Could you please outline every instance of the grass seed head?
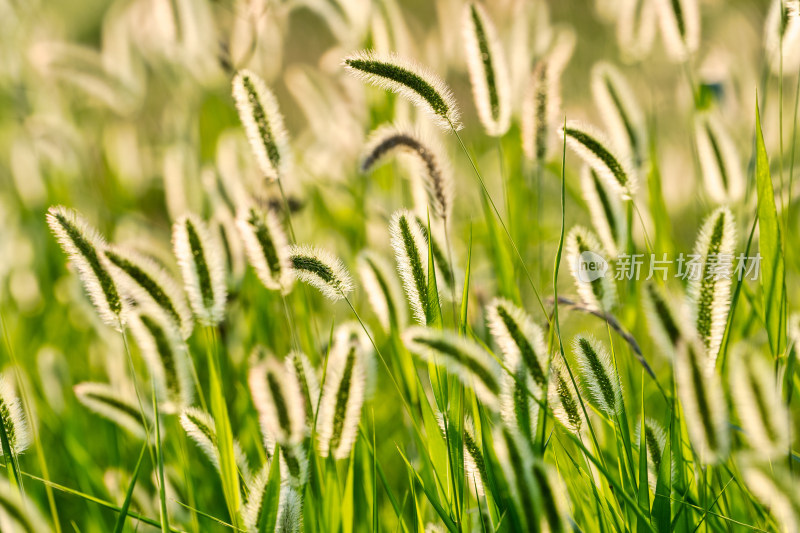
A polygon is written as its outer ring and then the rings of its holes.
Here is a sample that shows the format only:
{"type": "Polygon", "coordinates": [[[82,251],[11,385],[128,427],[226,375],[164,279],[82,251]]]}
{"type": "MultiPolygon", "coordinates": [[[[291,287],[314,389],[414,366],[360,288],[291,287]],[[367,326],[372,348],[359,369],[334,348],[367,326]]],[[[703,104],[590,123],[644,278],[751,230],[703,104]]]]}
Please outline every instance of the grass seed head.
{"type": "Polygon", "coordinates": [[[680,325],[682,320],[672,304],[662,290],[657,287],[655,283],[647,282],[642,291],[642,303],[651,336],[658,353],[663,355],[670,359],[674,359],[676,347],[681,339],[681,332],[688,327],[680,325]]]}
{"type": "Polygon", "coordinates": [[[577,335],[574,340],[573,347],[576,359],[579,364],[583,387],[598,406],[603,411],[612,419],[622,410],[622,393],[619,376],[608,352],[596,339],[590,336],[577,335]]]}
{"type": "Polygon", "coordinates": [[[617,25],[617,38],[618,46],[624,58],[633,61],[642,60],[650,54],[656,36],[657,18],[657,11],[651,0],[623,0],[619,6],[617,25]]]}
{"type": "Polygon", "coordinates": [[[8,480],[0,478],[0,523],[6,527],[10,527],[10,531],[17,533],[50,533],[52,529],[39,510],[25,495],[26,493],[16,486],[11,484],[8,480]]]}
{"type": "Polygon", "coordinates": [[[392,329],[399,331],[405,327],[407,319],[406,312],[406,307],[403,302],[401,290],[395,276],[386,260],[379,255],[368,250],[363,250],[357,260],[357,268],[363,288],[371,306],[385,332],[389,333],[392,329]]]}
{"type": "MultiPolygon", "coordinates": [[[[13,385],[5,374],[0,374],[0,421],[3,425],[7,436],[10,449],[13,456],[16,456],[26,450],[30,444],[30,432],[28,423],[21,403],[15,392],[13,385]]],[[[0,456],[3,455],[2,447],[0,447],[0,456]]],[[[10,459],[5,458],[6,461],[10,459]]]]}
{"type": "Polygon", "coordinates": [[[729,133],[724,127],[718,117],[709,113],[698,114],[695,121],[695,136],[697,148],[705,189],[712,201],[719,204],[738,201],[743,198],[746,186],[746,182],[739,153],[729,133]]]}
{"type": "Polygon", "coordinates": [[[595,171],[587,165],[581,170],[581,185],[584,198],[588,206],[592,221],[592,225],[599,235],[600,239],[609,258],[616,258],[627,237],[627,218],[624,211],[622,202],[614,190],[608,187],[607,182],[601,179],[595,171]]]}
{"type": "Polygon", "coordinates": [[[306,415],[304,407],[304,400],[299,382],[291,375],[287,371],[286,365],[273,356],[268,356],[265,360],[251,368],[249,375],[249,384],[254,404],[259,414],[261,424],[265,431],[273,436],[276,442],[282,446],[293,446],[301,443],[306,435],[306,415]]]}
{"type": "Polygon", "coordinates": [[[89,409],[113,422],[127,431],[133,436],[143,440],[147,437],[142,418],[143,415],[148,426],[153,426],[152,413],[146,410],[143,414],[130,395],[120,392],[119,388],[105,383],[84,382],[74,386],[74,391],[79,402],[89,409]]]}
{"type": "Polygon", "coordinates": [[[586,277],[585,273],[581,274],[581,266],[585,261],[585,253],[591,253],[603,257],[599,253],[602,249],[596,236],[581,226],[574,226],[566,237],[566,255],[572,276],[575,282],[577,291],[583,303],[593,309],[607,311],[613,309],[618,303],[616,286],[613,273],[609,270],[595,279],[591,280],[586,277]]]}
{"type": "Polygon", "coordinates": [[[240,209],[236,222],[248,260],[253,267],[259,279],[266,288],[272,290],[278,290],[285,294],[291,290],[294,280],[291,273],[291,265],[288,242],[285,232],[274,212],[270,210],[265,211],[253,206],[240,209]]]}
{"type": "Polygon", "coordinates": [[[549,376],[548,402],[556,419],[570,432],[578,434],[585,422],[585,417],[581,400],[571,378],[563,358],[559,353],[552,358],[549,376]]]}
{"type": "Polygon", "coordinates": [[[634,166],[638,169],[642,166],[648,147],[645,118],[639,106],[634,92],[621,72],[610,63],[602,61],[595,64],[591,72],[591,87],[594,101],[615,146],[619,147],[623,157],[634,162],[634,166]]]}
{"type": "Polygon", "coordinates": [[[394,250],[399,274],[402,281],[407,298],[411,306],[414,317],[419,324],[423,325],[427,323],[428,308],[429,306],[427,294],[428,282],[427,270],[428,260],[428,246],[412,213],[406,210],[399,210],[393,214],[390,224],[391,244],[394,250]]]}
{"type": "Polygon", "coordinates": [[[285,363],[287,375],[291,379],[296,380],[300,387],[300,391],[303,401],[304,411],[306,415],[306,425],[308,430],[313,425],[315,418],[315,413],[320,392],[319,380],[317,371],[305,353],[298,351],[293,351],[286,355],[285,363]]]}
{"type": "Polygon", "coordinates": [[[296,278],[319,289],[325,297],[333,301],[344,299],[353,289],[352,279],[341,260],[326,250],[306,245],[290,245],[289,250],[289,257],[292,267],[292,272],[296,278]]]}
{"type": "Polygon", "coordinates": [[[700,43],[700,9],[698,0],[653,0],[659,17],[664,47],[668,55],[674,62],[686,62],[693,53],[697,51],[700,43]]]}
{"type": "Polygon", "coordinates": [[[486,312],[489,329],[495,342],[504,355],[504,361],[507,367],[515,371],[522,364],[530,375],[536,385],[535,391],[544,390],[547,385],[547,374],[548,358],[543,331],[530,317],[526,312],[508,300],[496,298],[486,307],[486,312]]]}

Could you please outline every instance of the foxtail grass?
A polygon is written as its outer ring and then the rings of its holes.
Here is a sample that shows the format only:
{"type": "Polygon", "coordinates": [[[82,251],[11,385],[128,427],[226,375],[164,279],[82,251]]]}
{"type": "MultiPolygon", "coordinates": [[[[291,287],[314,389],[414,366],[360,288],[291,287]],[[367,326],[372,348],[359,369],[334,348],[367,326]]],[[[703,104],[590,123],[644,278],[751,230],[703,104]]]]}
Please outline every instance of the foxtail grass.
{"type": "Polygon", "coordinates": [[[573,349],[580,368],[581,382],[588,395],[605,414],[613,419],[618,415],[623,408],[622,403],[622,391],[619,376],[608,352],[597,340],[590,336],[579,335],[574,338],[573,349]]]}
{"type": "Polygon", "coordinates": [[[634,166],[638,168],[642,165],[648,148],[648,144],[645,118],[639,106],[634,93],[624,76],[618,69],[608,62],[599,62],[594,65],[591,72],[591,87],[594,101],[615,146],[620,148],[622,156],[634,162],[634,166]]]}
{"type": "Polygon", "coordinates": [[[270,210],[265,211],[253,206],[240,209],[236,222],[248,260],[262,283],[267,289],[288,293],[292,288],[294,279],[291,273],[291,264],[287,237],[276,215],[270,210]]]}
{"type": "Polygon", "coordinates": [[[633,61],[642,61],[650,54],[656,37],[657,15],[656,8],[651,0],[623,0],[619,6],[616,35],[619,48],[624,58],[633,61]]]}
{"type": "Polygon", "coordinates": [[[602,180],[590,166],[584,166],[581,172],[581,188],[592,219],[592,225],[597,232],[604,249],[610,258],[615,258],[625,246],[628,233],[628,222],[622,201],[615,191],[609,188],[606,181],[602,180]]]}
{"type": "Polygon", "coordinates": [[[700,8],[698,0],[654,0],[660,24],[664,47],[669,57],[675,62],[686,62],[693,53],[697,51],[700,43],[700,8]]]}
{"type": "Polygon", "coordinates": [[[5,440],[9,448],[10,458],[6,454],[5,445],[0,451],[6,461],[14,461],[17,455],[25,451],[31,443],[31,434],[22,404],[14,389],[13,385],[5,374],[0,374],[0,421],[3,425],[5,440]]]}
{"type": "Polygon", "coordinates": [[[0,524],[10,528],[11,532],[28,533],[47,533],[53,530],[33,502],[28,500],[24,493],[20,491],[5,479],[0,479],[0,524]]]}
{"type": "Polygon", "coordinates": [[[146,439],[148,429],[153,423],[152,414],[145,409],[141,409],[130,395],[120,391],[118,387],[103,383],[84,382],[73,386],[76,397],[84,406],[114,423],[125,430],[138,439],[146,439]]]}
{"type": "Polygon", "coordinates": [[[305,403],[298,380],[288,373],[286,365],[270,354],[266,359],[251,368],[248,380],[254,404],[259,414],[259,418],[264,432],[271,435],[282,447],[292,446],[302,443],[306,433],[306,414],[304,409],[305,403]]]}
{"type": "Polygon", "coordinates": [[[673,305],[661,289],[657,287],[655,283],[647,282],[642,291],[642,304],[649,329],[656,351],[670,359],[674,359],[676,347],[681,339],[681,319],[673,305]]]}
{"type": "Polygon", "coordinates": [[[700,163],[705,189],[711,200],[718,204],[727,203],[735,203],[743,198],[746,186],[746,182],[740,157],[732,138],[717,116],[709,113],[696,115],[695,124],[695,136],[698,158],[700,163]]]}
{"type": "MultiPolygon", "coordinates": [[[[194,407],[189,407],[182,411],[179,418],[180,424],[189,438],[191,438],[216,469],[220,472],[220,460],[216,425],[214,420],[209,414],[194,407]]],[[[250,467],[238,441],[234,440],[233,444],[236,466],[245,483],[251,479],[250,467]]]]}
{"type": "Polygon", "coordinates": [[[430,304],[428,300],[428,275],[427,271],[428,259],[428,247],[413,214],[405,210],[400,210],[393,214],[390,224],[391,243],[396,257],[398,271],[415,319],[421,326],[427,324],[430,309],[430,304]]]}
{"type": "Polygon", "coordinates": [[[369,250],[364,250],[359,255],[357,262],[357,268],[361,281],[362,286],[372,309],[385,332],[389,333],[391,330],[400,331],[405,327],[407,320],[407,314],[406,307],[403,303],[401,289],[389,265],[383,257],[369,250]]]}
{"type": "Polygon", "coordinates": [[[574,226],[566,237],[566,252],[568,264],[579,295],[584,304],[593,309],[604,311],[609,311],[617,305],[617,292],[613,274],[609,269],[604,272],[588,272],[581,269],[588,263],[602,259],[600,244],[594,234],[580,226],[574,226]]]}
{"type": "Polygon", "coordinates": [[[556,419],[569,431],[575,434],[579,433],[585,422],[584,407],[567,369],[562,355],[558,354],[553,357],[550,368],[548,395],[548,405],[556,419]]]}
{"type": "Polygon", "coordinates": [[[353,289],[352,279],[340,259],[325,250],[305,245],[291,245],[289,249],[289,259],[292,266],[292,273],[298,279],[318,289],[327,298],[333,301],[344,299],[353,289]]]}

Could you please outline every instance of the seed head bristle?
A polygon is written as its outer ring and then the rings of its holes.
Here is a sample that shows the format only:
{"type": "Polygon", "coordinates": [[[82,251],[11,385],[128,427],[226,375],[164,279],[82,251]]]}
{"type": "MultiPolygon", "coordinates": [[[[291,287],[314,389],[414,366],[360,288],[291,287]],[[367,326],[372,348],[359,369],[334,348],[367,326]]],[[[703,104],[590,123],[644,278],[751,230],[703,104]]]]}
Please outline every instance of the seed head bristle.
{"type": "Polygon", "coordinates": [[[592,336],[577,335],[574,340],[573,347],[576,358],[579,364],[583,387],[599,407],[603,411],[612,419],[617,415],[622,408],[622,392],[618,374],[606,349],[592,336]]]}
{"type": "Polygon", "coordinates": [[[194,315],[201,324],[207,326],[214,326],[223,319],[227,295],[224,252],[216,236],[209,231],[205,223],[192,213],[181,217],[173,226],[173,248],[183,277],[185,290],[194,315]]]}
{"type": "Polygon", "coordinates": [[[593,233],[580,226],[576,226],[568,233],[566,240],[566,256],[572,276],[575,282],[577,291],[584,304],[594,309],[607,311],[615,307],[617,303],[617,292],[615,282],[611,273],[607,271],[603,273],[597,272],[582,272],[581,266],[589,263],[588,259],[592,261],[602,259],[600,243],[593,233]],[[589,253],[594,254],[588,257],[589,253]]]}
{"type": "Polygon", "coordinates": [[[186,301],[185,295],[176,280],[152,259],[134,251],[121,247],[111,245],[104,248],[102,253],[110,266],[109,271],[121,292],[127,295],[140,305],[150,304],[161,308],[168,318],[174,322],[179,329],[183,339],[188,338],[194,326],[191,312],[186,301]]]}
{"type": "Polygon", "coordinates": [[[406,154],[412,157],[415,164],[415,173],[420,177],[428,196],[428,204],[435,215],[447,221],[452,213],[454,190],[452,171],[442,146],[433,137],[424,138],[421,134],[391,126],[383,126],[373,132],[363,151],[360,167],[363,173],[368,173],[396,154],[406,154]]]}
{"type": "Polygon", "coordinates": [[[553,358],[551,362],[549,377],[548,402],[556,418],[565,428],[573,433],[578,434],[585,421],[585,417],[580,399],[561,355],[557,354],[553,358]]]}
{"type": "Polygon", "coordinates": [[[611,259],[617,257],[627,234],[627,222],[622,203],[618,195],[608,187],[607,183],[599,177],[595,171],[589,166],[584,166],[581,172],[581,185],[584,198],[588,206],[594,228],[598,233],[604,248],[611,259]]]}
{"type": "Polygon", "coordinates": [[[603,133],[591,126],[577,121],[568,121],[565,126],[559,127],[558,132],[560,140],[566,136],[567,145],[606,182],[609,187],[618,194],[622,200],[631,200],[637,191],[637,182],[636,175],[627,162],[619,153],[616,147],[603,133]]]}
{"type": "Polygon", "coordinates": [[[407,298],[411,306],[414,317],[419,324],[423,325],[427,323],[428,308],[429,306],[427,294],[428,282],[427,270],[428,260],[428,248],[425,240],[413,215],[408,210],[399,210],[393,214],[390,224],[391,244],[395,254],[399,274],[402,281],[407,298]]]}
{"type": "Polygon", "coordinates": [[[298,351],[293,351],[286,355],[285,363],[287,375],[292,379],[296,380],[300,387],[301,395],[303,399],[304,411],[306,415],[306,422],[307,430],[313,425],[315,418],[315,413],[320,392],[319,377],[318,379],[317,371],[305,353],[298,351]]]}
{"type": "Polygon", "coordinates": [[[140,308],[129,316],[129,327],[146,363],[160,401],[159,408],[169,414],[178,412],[191,404],[193,397],[193,387],[189,356],[185,345],[175,324],[161,308],[151,304],[140,308]]]}
{"type": "Polygon", "coordinates": [[[656,36],[657,16],[656,8],[651,0],[623,0],[619,6],[617,25],[617,36],[618,48],[626,59],[633,61],[643,60],[650,53],[656,36]]]}
{"type": "MultiPolygon", "coordinates": [[[[89,409],[113,422],[129,432],[133,436],[143,440],[147,436],[142,418],[143,414],[130,396],[120,391],[118,387],[103,383],[84,382],[74,386],[74,392],[79,402],[89,409]]],[[[150,427],[153,423],[151,413],[145,410],[144,414],[146,422],[150,427]]]]}
{"type": "Polygon", "coordinates": [[[660,289],[653,282],[647,282],[642,293],[642,303],[650,333],[658,352],[670,359],[674,359],[676,347],[681,339],[681,331],[687,327],[681,325],[681,319],[670,302],[660,289]]]}
{"type": "Polygon", "coordinates": [[[299,488],[306,484],[309,476],[308,461],[308,456],[305,444],[301,443],[302,444],[290,445],[280,448],[281,476],[291,487],[299,488]]]}
{"type": "Polygon", "coordinates": [[[293,275],[298,279],[315,287],[321,291],[324,296],[333,301],[344,299],[353,289],[352,280],[341,260],[327,251],[322,249],[306,245],[290,245],[289,250],[289,257],[292,267],[293,275]]]}
{"type": "Polygon", "coordinates": [[[368,51],[360,51],[344,58],[343,65],[351,74],[367,83],[398,94],[408,99],[415,105],[425,110],[432,118],[435,124],[445,130],[462,128],[459,122],[459,111],[451,91],[439,77],[416,63],[393,54],[384,55],[368,51]]]}
{"type": "Polygon", "coordinates": [[[504,362],[509,369],[517,369],[521,363],[530,375],[536,386],[532,391],[537,393],[547,387],[547,375],[548,358],[544,335],[541,329],[524,310],[518,307],[508,300],[496,298],[486,308],[487,319],[490,331],[495,342],[504,355],[504,362]]]}
{"type": "Polygon", "coordinates": [[[503,426],[497,425],[493,433],[493,442],[497,458],[510,490],[512,499],[515,504],[526,531],[538,531],[540,511],[540,500],[536,487],[533,473],[534,455],[532,449],[527,441],[516,437],[513,433],[503,426]]]}
{"type": "Polygon", "coordinates": [[[52,529],[35,504],[30,498],[24,495],[27,493],[4,478],[0,478],[0,522],[6,528],[10,528],[10,532],[27,533],[50,533],[52,529]]]}
{"type": "Polygon", "coordinates": [[[289,150],[289,141],[277,100],[272,92],[258,75],[248,70],[240,70],[232,81],[232,92],[241,121],[244,127],[252,150],[262,173],[267,179],[274,180],[282,179],[289,174],[291,156],[289,150]]]}
{"type": "Polygon", "coordinates": [[[430,250],[433,255],[437,279],[437,284],[442,287],[443,294],[440,294],[440,298],[447,297],[454,282],[453,271],[444,248],[442,244],[443,238],[441,234],[441,225],[437,225],[435,220],[430,220],[430,232],[429,230],[428,223],[419,216],[415,216],[414,219],[424,240],[426,250],[430,243],[430,250]]]}
{"type": "Polygon", "coordinates": [[[706,349],[707,365],[714,367],[727,322],[730,305],[734,255],[737,237],[733,216],[728,207],[723,206],[714,211],[703,223],[694,248],[694,255],[698,263],[698,270],[690,277],[687,290],[691,321],[706,349]]]}
{"type": "MultiPolygon", "coordinates": [[[[21,403],[15,392],[13,385],[5,374],[0,374],[0,423],[3,424],[12,456],[16,456],[26,450],[30,444],[30,432],[27,419],[21,403]]],[[[0,446],[0,457],[4,452],[0,446]]]]}
{"type": "Polygon", "coordinates": [[[732,138],[719,119],[713,114],[705,113],[698,115],[695,121],[695,134],[697,149],[706,191],[715,203],[738,202],[744,195],[746,185],[740,157],[732,138]]]}
{"type": "Polygon", "coordinates": [[[798,12],[800,6],[796,0],[773,0],[766,16],[764,29],[765,41],[764,45],[771,72],[776,75],[790,76],[800,71],[800,16],[798,12]]]}
{"type": "Polygon", "coordinates": [[[720,378],[713,366],[708,365],[705,356],[705,350],[701,340],[688,339],[681,343],[677,352],[674,370],[678,397],[682,405],[690,440],[701,462],[705,464],[714,463],[724,460],[728,454],[729,442],[727,408],[720,378]]]}
{"type": "MultiPolygon", "coordinates": [[[[276,442],[282,446],[292,446],[302,443],[306,433],[306,415],[304,407],[304,400],[299,382],[290,375],[287,371],[286,365],[273,356],[268,356],[265,360],[251,368],[248,381],[255,407],[259,414],[260,423],[267,433],[273,436],[276,442]]],[[[255,348],[263,351],[263,348],[255,348]]]]}
{"type": "Polygon", "coordinates": [[[62,248],[77,269],[84,288],[103,322],[120,330],[124,324],[123,303],[101,251],[105,246],[105,239],[75,211],[62,206],[53,206],[48,209],[47,222],[62,248]]]}
{"type": "Polygon", "coordinates": [[[256,207],[251,206],[240,209],[236,222],[248,260],[262,283],[267,289],[280,291],[285,294],[291,291],[294,280],[291,273],[291,264],[287,237],[276,215],[270,210],[264,211],[256,207]]]}
{"type": "Polygon", "coordinates": [[[505,55],[494,25],[483,7],[474,1],[464,5],[462,20],[462,33],[465,44],[467,64],[471,82],[474,100],[480,121],[489,136],[498,137],[504,135],[510,126],[511,110],[511,88],[505,55]]]}
{"type": "Polygon", "coordinates": [[[547,56],[538,61],[531,75],[523,97],[521,123],[522,146],[525,154],[528,159],[542,165],[553,154],[556,144],[556,139],[553,133],[561,112],[561,106],[560,73],[554,68],[552,60],[547,56]]]}
{"type": "Polygon", "coordinates": [[[782,466],[771,462],[760,462],[750,461],[742,470],[744,479],[748,488],[770,511],[777,521],[781,531],[790,532],[797,532],[800,528],[800,484],[795,477],[782,466]]]}
{"type": "Polygon", "coordinates": [[[329,352],[325,381],[322,388],[317,426],[318,446],[321,457],[331,455],[338,460],[349,456],[354,443],[361,415],[361,409],[366,396],[370,362],[362,344],[352,327],[339,327],[329,352]]]}
{"type": "MultiPolygon", "coordinates": [[[[199,409],[192,407],[188,407],[181,412],[179,420],[182,428],[207,457],[219,472],[220,467],[219,454],[217,443],[216,425],[211,415],[199,409]]],[[[238,442],[234,438],[234,454],[237,466],[243,477],[247,480],[251,479],[249,464],[238,442]]]]}
{"type": "Polygon", "coordinates": [[[591,87],[594,100],[600,114],[614,144],[621,149],[621,155],[627,159],[633,161],[636,168],[640,168],[643,164],[648,146],[645,119],[636,99],[635,94],[622,74],[615,66],[606,62],[599,62],[594,65],[591,74],[591,87]]]}
{"type": "Polygon", "coordinates": [[[393,329],[400,331],[405,327],[407,319],[406,312],[406,307],[403,303],[401,290],[388,262],[382,257],[368,250],[363,250],[357,260],[357,267],[363,288],[371,306],[385,332],[389,332],[393,329]]]}
{"type": "Polygon", "coordinates": [[[415,326],[406,330],[403,335],[404,343],[409,350],[426,362],[443,366],[450,372],[458,376],[465,385],[472,387],[478,399],[490,409],[496,410],[501,389],[501,370],[499,364],[481,347],[473,341],[460,337],[455,332],[415,326]]]}

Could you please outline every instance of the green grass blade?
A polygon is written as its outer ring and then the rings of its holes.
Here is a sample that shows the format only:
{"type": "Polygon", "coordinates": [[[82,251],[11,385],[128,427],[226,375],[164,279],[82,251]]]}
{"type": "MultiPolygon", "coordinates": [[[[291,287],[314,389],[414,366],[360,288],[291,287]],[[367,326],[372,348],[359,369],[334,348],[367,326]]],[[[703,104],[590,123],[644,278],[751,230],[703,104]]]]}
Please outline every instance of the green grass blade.
{"type": "Polygon", "coordinates": [[[277,520],[281,485],[279,451],[278,446],[276,446],[270,468],[268,480],[263,499],[262,507],[266,510],[262,514],[258,526],[259,533],[270,533],[274,531],[277,520]]]}
{"type": "Polygon", "coordinates": [[[430,225],[430,220],[428,219],[428,269],[428,278],[427,299],[428,305],[426,311],[426,318],[427,326],[441,329],[443,324],[442,313],[439,298],[438,286],[437,284],[433,250],[433,236],[430,225]]]}
{"type": "MultiPolygon", "coordinates": [[[[639,506],[649,512],[650,508],[647,460],[647,447],[645,421],[644,386],[644,381],[642,381],[641,400],[641,420],[640,425],[639,454],[638,483],[638,500],[639,506]]],[[[637,531],[648,531],[649,521],[646,525],[644,517],[639,517],[637,523],[637,531]]]]}
{"type": "Polygon", "coordinates": [[[470,235],[468,249],[467,262],[465,272],[465,276],[460,311],[459,334],[463,336],[466,334],[467,329],[469,294],[469,287],[471,268],[472,246],[473,239],[472,228],[470,225],[470,235]]]}
{"type": "Polygon", "coordinates": [[[769,168],[769,162],[764,142],[759,111],[756,103],[756,179],[758,198],[759,249],[762,258],[760,267],[761,273],[761,282],[764,317],[772,355],[777,358],[784,350],[786,343],[786,293],[784,255],[780,226],[775,201],[774,191],[769,168]]]}
{"type": "Polygon", "coordinates": [[[125,498],[119,512],[119,515],[114,529],[114,533],[122,533],[129,509],[140,470],[141,465],[148,445],[145,443],[142,448],[135,468],[133,472],[132,477],[127,490],[125,498]]]}

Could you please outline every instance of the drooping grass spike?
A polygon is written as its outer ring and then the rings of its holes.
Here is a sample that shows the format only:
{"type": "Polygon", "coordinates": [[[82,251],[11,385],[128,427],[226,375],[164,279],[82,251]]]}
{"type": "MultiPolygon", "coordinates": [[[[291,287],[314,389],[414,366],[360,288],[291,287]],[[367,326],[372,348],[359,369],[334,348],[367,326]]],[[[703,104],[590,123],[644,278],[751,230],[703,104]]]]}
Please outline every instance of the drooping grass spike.
{"type": "Polygon", "coordinates": [[[686,62],[693,53],[697,51],[700,43],[700,9],[698,0],[654,0],[660,23],[664,46],[668,56],[675,62],[686,62]]]}
{"type": "MultiPolygon", "coordinates": [[[[220,466],[216,427],[214,420],[208,413],[194,407],[189,407],[182,411],[179,419],[181,426],[187,434],[207,457],[219,472],[220,466]]],[[[234,439],[234,454],[237,468],[245,481],[249,481],[251,477],[248,461],[238,441],[234,439]]]]}
{"type": "Polygon", "coordinates": [[[625,59],[632,61],[639,61],[650,55],[656,35],[657,13],[652,0],[623,0],[619,5],[617,24],[617,40],[619,49],[625,59]]]}
{"type": "MultiPolygon", "coordinates": [[[[306,422],[305,403],[299,382],[287,372],[287,366],[272,355],[258,357],[263,360],[250,369],[248,381],[255,407],[259,414],[260,423],[265,433],[270,434],[281,447],[299,445],[306,435],[306,422]]],[[[265,352],[264,347],[256,347],[258,351],[265,352]]]]}
{"type": "Polygon", "coordinates": [[[557,354],[552,357],[549,376],[548,404],[557,420],[570,432],[578,434],[585,422],[585,417],[582,404],[561,354],[557,354]]]}
{"type": "Polygon", "coordinates": [[[13,485],[6,479],[0,477],[0,524],[4,527],[3,531],[9,531],[15,533],[49,533],[53,530],[34,503],[19,487],[13,485]]]}
{"type": "Polygon", "coordinates": [[[458,336],[455,332],[416,326],[406,330],[403,335],[404,343],[410,351],[424,361],[445,367],[451,373],[457,376],[465,385],[473,388],[477,397],[484,405],[493,410],[498,410],[501,387],[501,369],[498,363],[479,345],[473,341],[458,336]]]}
{"type": "Polygon", "coordinates": [[[579,295],[584,304],[597,310],[609,311],[617,305],[617,293],[614,275],[604,257],[600,254],[601,246],[594,234],[580,226],[574,226],[566,237],[566,258],[579,295]]]}
{"type": "Polygon", "coordinates": [[[704,221],[695,244],[693,258],[697,262],[695,270],[687,270],[688,280],[687,294],[692,325],[697,332],[706,350],[707,365],[714,367],[726,325],[730,305],[735,247],[737,240],[736,228],[732,213],[728,207],[724,206],[717,209],[704,221]]]}
{"type": "Polygon", "coordinates": [[[161,308],[168,318],[174,322],[179,329],[183,339],[188,338],[192,331],[194,325],[192,315],[186,300],[186,296],[176,280],[152,259],[134,251],[121,247],[110,245],[103,249],[102,253],[110,266],[109,271],[120,291],[129,296],[140,305],[152,304],[161,308]]]}
{"type": "Polygon", "coordinates": [[[635,168],[640,168],[644,162],[648,148],[647,132],[645,118],[639,106],[634,92],[621,72],[610,63],[602,61],[595,64],[591,72],[591,87],[594,101],[615,146],[619,148],[623,157],[634,162],[635,168]]]}
{"type": "Polygon", "coordinates": [[[289,255],[289,247],[286,234],[277,217],[271,209],[265,211],[254,206],[240,208],[236,221],[236,224],[240,234],[248,260],[254,269],[259,279],[266,288],[272,290],[278,290],[285,294],[291,290],[294,280],[291,271],[292,266],[289,255]]]}
{"type": "MultiPolygon", "coordinates": [[[[89,409],[113,422],[127,431],[135,437],[144,440],[147,433],[143,424],[142,413],[131,395],[121,392],[119,388],[105,383],[83,382],[74,386],[74,392],[79,402],[89,409]]],[[[145,406],[145,422],[150,428],[153,424],[152,415],[145,406]]]]}
{"type": "Polygon", "coordinates": [[[670,359],[674,359],[677,346],[681,339],[681,331],[688,328],[681,324],[683,320],[662,290],[657,287],[654,282],[646,282],[642,291],[642,304],[649,329],[656,351],[670,359]]]}
{"type": "Polygon", "coordinates": [[[292,273],[296,278],[317,288],[327,298],[333,301],[344,299],[353,289],[352,280],[341,260],[325,250],[306,245],[290,245],[289,250],[289,259],[292,266],[292,273]]]}
{"type": "Polygon", "coordinates": [[[537,387],[537,391],[545,390],[547,386],[547,370],[549,359],[542,329],[536,324],[524,310],[507,300],[495,297],[486,308],[486,315],[490,331],[495,342],[502,352],[505,364],[511,369],[517,369],[520,363],[524,365],[537,387]]]}
{"type": "Polygon", "coordinates": [[[199,323],[206,326],[214,326],[223,319],[227,296],[227,291],[224,253],[221,245],[216,237],[201,219],[192,214],[187,214],[178,219],[173,226],[173,248],[183,277],[185,289],[193,312],[199,323]]]}
{"type": "Polygon", "coordinates": [[[276,97],[259,76],[248,70],[240,70],[232,81],[232,91],[240,119],[244,127],[251,147],[263,176],[270,180],[277,180],[286,177],[290,171],[291,159],[288,136],[276,97]]]}
{"type": "Polygon", "coordinates": [[[511,114],[511,88],[505,55],[494,25],[483,7],[474,1],[464,5],[462,19],[462,33],[465,45],[467,64],[472,87],[473,96],[480,121],[489,136],[500,137],[509,130],[511,114]]]}
{"type": "Polygon", "coordinates": [[[435,124],[445,130],[462,128],[459,120],[460,114],[451,91],[439,77],[416,63],[393,54],[384,55],[368,51],[360,51],[344,58],[343,64],[348,71],[356,77],[367,83],[398,94],[408,99],[415,105],[426,111],[432,118],[435,124]]]}
{"type": "Polygon", "coordinates": [[[105,245],[105,239],[75,211],[62,206],[53,206],[48,209],[47,222],[62,248],[77,269],[84,288],[103,322],[120,330],[124,324],[123,302],[101,252],[105,245]]]}
{"type": "Polygon", "coordinates": [[[578,335],[574,338],[573,349],[580,371],[582,388],[601,410],[612,419],[622,410],[622,393],[619,376],[608,352],[593,336],[578,335]]]}
{"type": "Polygon", "coordinates": [[[315,368],[305,353],[298,351],[293,351],[286,355],[285,363],[287,375],[292,379],[296,380],[300,387],[301,395],[303,399],[304,411],[306,415],[307,430],[313,425],[315,418],[315,414],[320,393],[319,377],[315,368]]]}
{"type": "Polygon", "coordinates": [[[800,71],[800,8],[796,0],[772,0],[771,4],[766,17],[764,31],[765,41],[764,45],[771,72],[776,75],[790,76],[800,71]]]}

